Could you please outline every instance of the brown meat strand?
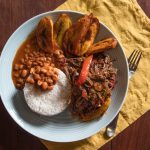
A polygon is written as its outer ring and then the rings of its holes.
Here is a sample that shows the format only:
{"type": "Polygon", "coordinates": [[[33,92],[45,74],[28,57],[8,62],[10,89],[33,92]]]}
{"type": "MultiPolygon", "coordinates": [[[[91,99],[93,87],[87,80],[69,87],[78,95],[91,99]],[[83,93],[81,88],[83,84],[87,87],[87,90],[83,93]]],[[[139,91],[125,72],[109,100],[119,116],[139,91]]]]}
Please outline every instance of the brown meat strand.
{"type": "Polygon", "coordinates": [[[100,117],[107,109],[109,105],[111,93],[113,88],[116,81],[116,70],[112,65],[112,61],[109,56],[105,55],[101,53],[98,56],[94,56],[93,60],[90,67],[88,77],[84,84],[79,87],[75,85],[76,81],[78,78],[80,71],[79,71],[82,66],[83,59],[80,63],[79,62],[80,66],[74,65],[75,64],[81,59],[77,58],[75,59],[73,58],[67,59],[67,63],[68,70],[70,74],[73,88],[71,105],[70,106],[71,110],[73,114],[74,115],[83,121],[87,121],[100,117]],[[86,89],[87,96],[82,96],[82,91],[86,89]]]}

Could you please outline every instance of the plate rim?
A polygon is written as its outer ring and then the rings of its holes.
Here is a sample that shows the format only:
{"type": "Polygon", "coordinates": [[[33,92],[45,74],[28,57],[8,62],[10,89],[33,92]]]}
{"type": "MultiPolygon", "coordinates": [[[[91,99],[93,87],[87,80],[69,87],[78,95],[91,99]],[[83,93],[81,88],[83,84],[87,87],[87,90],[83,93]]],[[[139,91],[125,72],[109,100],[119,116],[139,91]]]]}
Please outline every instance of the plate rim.
{"type": "MultiPolygon", "coordinates": [[[[26,128],[14,117],[8,109],[7,109],[5,100],[3,100],[3,96],[4,97],[2,92],[2,88],[0,85],[0,92],[1,100],[6,110],[13,120],[24,130],[30,134],[35,136],[41,139],[49,141],[58,142],[72,142],[82,140],[91,136],[95,134],[101,130],[103,128],[98,128],[100,129],[96,130],[87,136],[85,137],[79,138],[79,136],[75,138],[72,138],[63,140],[63,141],[58,138],[54,140],[55,139],[49,139],[49,137],[41,137],[35,133],[32,133],[32,131],[30,129],[26,128]]],[[[80,15],[84,15],[85,13],[77,11],[69,10],[56,10],[52,11],[48,11],[43,13],[37,14],[39,15],[34,16],[23,23],[12,33],[6,42],[2,50],[2,52],[0,58],[0,67],[2,63],[2,59],[4,54],[7,49],[6,50],[7,45],[9,42],[14,36],[18,31],[19,30],[26,24],[32,20],[42,16],[54,13],[60,12],[65,13],[63,12],[68,12],[75,13],[80,15]]],[[[117,37],[115,35],[104,23],[100,21],[101,24],[111,32],[112,35],[116,38],[119,43],[123,53],[125,59],[126,69],[127,70],[126,73],[127,78],[126,89],[124,95],[124,97],[118,110],[115,115],[111,118],[107,124],[108,125],[116,116],[122,107],[125,101],[125,100],[127,93],[129,84],[129,80],[128,76],[129,72],[127,60],[124,50],[123,46],[122,45],[119,41],[117,37]]]]}

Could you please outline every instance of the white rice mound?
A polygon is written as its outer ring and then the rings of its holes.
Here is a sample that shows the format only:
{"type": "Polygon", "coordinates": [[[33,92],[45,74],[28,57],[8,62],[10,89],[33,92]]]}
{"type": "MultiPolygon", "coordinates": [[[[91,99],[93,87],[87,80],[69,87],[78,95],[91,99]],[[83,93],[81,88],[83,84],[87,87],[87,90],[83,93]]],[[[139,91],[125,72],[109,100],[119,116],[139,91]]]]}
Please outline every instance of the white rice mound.
{"type": "Polygon", "coordinates": [[[24,88],[24,92],[25,100],[27,104],[30,108],[33,111],[41,115],[51,116],[60,113],[64,110],[66,109],[69,104],[71,97],[71,85],[68,79],[64,73],[60,70],[58,68],[58,73],[59,73],[57,82],[54,86],[53,90],[49,91],[43,91],[34,87],[34,85],[30,84],[26,84],[24,88]]]}

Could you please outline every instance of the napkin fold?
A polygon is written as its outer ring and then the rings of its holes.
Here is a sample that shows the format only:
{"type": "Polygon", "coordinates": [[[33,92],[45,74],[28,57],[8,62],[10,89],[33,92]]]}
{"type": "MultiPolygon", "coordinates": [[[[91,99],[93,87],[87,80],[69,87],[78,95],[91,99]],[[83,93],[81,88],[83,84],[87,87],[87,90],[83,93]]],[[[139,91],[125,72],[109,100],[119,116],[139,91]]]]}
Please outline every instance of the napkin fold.
{"type": "MultiPolygon", "coordinates": [[[[121,0],[69,0],[57,8],[57,10],[73,10],[78,11],[84,13],[88,13],[92,12],[98,19],[109,27],[115,34],[123,46],[127,57],[129,56],[134,49],[138,49],[142,51],[143,55],[136,72],[129,82],[129,87],[127,96],[124,104],[121,110],[119,117],[117,129],[117,134],[123,130],[136,120],[147,111],[150,109],[150,66],[149,68],[150,62],[150,20],[144,13],[136,1],[137,0],[127,0],[129,1],[121,0]]],[[[49,150],[62,150],[60,149],[69,150],[92,150],[100,148],[103,145],[110,140],[105,138],[104,134],[105,128],[98,133],[87,139],[80,141],[68,143],[58,143],[41,140],[48,149],[49,150]]]]}

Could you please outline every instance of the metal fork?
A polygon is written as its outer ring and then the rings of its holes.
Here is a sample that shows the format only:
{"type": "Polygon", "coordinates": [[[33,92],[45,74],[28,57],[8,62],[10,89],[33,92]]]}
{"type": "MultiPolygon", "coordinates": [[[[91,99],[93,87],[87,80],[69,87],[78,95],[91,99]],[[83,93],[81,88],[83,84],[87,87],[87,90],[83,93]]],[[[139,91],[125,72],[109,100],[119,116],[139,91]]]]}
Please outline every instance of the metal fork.
{"type": "MultiPolygon", "coordinates": [[[[141,58],[142,54],[143,53],[139,50],[134,50],[131,55],[130,55],[128,59],[129,73],[129,80],[135,72],[137,68],[141,58]]],[[[106,133],[108,137],[110,137],[114,136],[117,125],[117,124],[119,113],[117,115],[113,120],[106,128],[106,133]]]]}

